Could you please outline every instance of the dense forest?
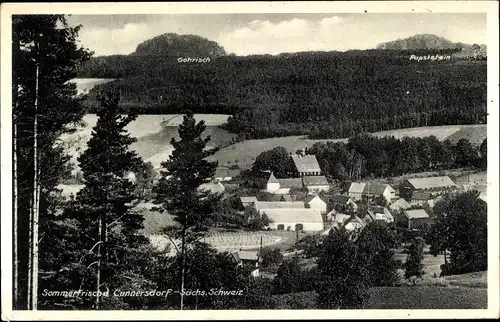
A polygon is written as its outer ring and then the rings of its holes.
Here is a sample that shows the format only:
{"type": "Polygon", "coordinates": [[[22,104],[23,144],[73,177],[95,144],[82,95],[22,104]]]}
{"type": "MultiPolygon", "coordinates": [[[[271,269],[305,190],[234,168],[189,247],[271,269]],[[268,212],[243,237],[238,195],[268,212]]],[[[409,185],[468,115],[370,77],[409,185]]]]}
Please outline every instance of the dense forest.
{"type": "Polygon", "coordinates": [[[338,142],[316,143],[305,153],[316,155],[322,171],[330,178],[341,180],[356,180],[368,177],[389,177],[419,172],[453,168],[472,167],[487,169],[487,140],[485,139],[479,147],[475,147],[466,139],[461,139],[455,145],[447,140],[442,142],[433,136],[422,138],[405,137],[401,139],[390,137],[379,138],[374,136],[364,134],[350,138],[347,143],[338,142]]]}
{"type": "MultiPolygon", "coordinates": [[[[177,56],[120,56],[98,57],[83,66],[79,72],[79,77],[116,78],[115,81],[97,86],[89,93],[88,106],[91,110],[97,106],[96,94],[103,90],[113,90],[121,92],[122,106],[125,110],[151,114],[179,113],[188,108],[197,113],[223,113],[232,115],[225,128],[246,138],[261,138],[292,135],[308,135],[312,138],[329,138],[350,137],[356,133],[422,126],[486,123],[486,62],[454,59],[447,61],[421,61],[409,60],[410,55],[428,55],[430,51],[380,50],[358,50],[345,52],[310,52],[276,55],[258,55],[241,57],[225,56],[212,59],[209,63],[177,63],[177,56]]],[[[431,54],[452,55],[456,49],[436,50],[431,54]]]]}

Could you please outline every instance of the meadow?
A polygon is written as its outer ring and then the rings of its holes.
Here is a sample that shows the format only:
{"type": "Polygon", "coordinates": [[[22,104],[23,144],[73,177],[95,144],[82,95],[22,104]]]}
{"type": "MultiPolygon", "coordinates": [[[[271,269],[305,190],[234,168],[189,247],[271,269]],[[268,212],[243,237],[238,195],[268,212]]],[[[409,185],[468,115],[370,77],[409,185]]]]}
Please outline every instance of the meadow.
{"type": "MultiPolygon", "coordinates": [[[[317,142],[347,142],[347,139],[322,140],[314,140],[308,139],[304,136],[289,136],[283,137],[243,141],[224,148],[217,152],[211,159],[218,160],[221,165],[232,165],[236,164],[241,168],[250,168],[256,157],[261,153],[279,146],[286,148],[290,152],[294,152],[299,149],[309,148],[317,142]]],[[[420,137],[433,136],[442,141],[448,139],[456,141],[462,138],[470,139],[472,144],[480,144],[487,135],[486,125],[454,125],[450,126],[437,126],[401,129],[388,131],[376,132],[373,134],[379,137],[388,136],[393,136],[397,138],[408,137],[420,137]]]]}

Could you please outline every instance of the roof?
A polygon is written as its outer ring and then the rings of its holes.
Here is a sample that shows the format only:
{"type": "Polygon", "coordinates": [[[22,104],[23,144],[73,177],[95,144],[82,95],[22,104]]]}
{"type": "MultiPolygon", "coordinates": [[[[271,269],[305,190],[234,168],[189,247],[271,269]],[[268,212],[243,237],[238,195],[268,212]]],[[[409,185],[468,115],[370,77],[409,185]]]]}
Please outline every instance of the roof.
{"type": "Polygon", "coordinates": [[[244,260],[248,260],[257,261],[258,259],[258,251],[237,251],[239,259],[244,260]]]}
{"type": "Polygon", "coordinates": [[[304,176],[303,179],[303,184],[304,186],[319,185],[329,185],[329,184],[325,176],[304,176]]]}
{"type": "Polygon", "coordinates": [[[295,155],[291,155],[292,159],[299,173],[308,172],[321,172],[321,169],[315,155],[307,155],[303,156],[295,155]]]}
{"type": "Polygon", "coordinates": [[[225,191],[225,187],[220,183],[207,183],[205,184],[201,184],[203,185],[199,186],[199,190],[208,190],[212,193],[222,193],[225,191]]]}
{"type": "Polygon", "coordinates": [[[447,176],[442,176],[440,177],[431,177],[423,178],[407,179],[407,183],[408,182],[416,189],[427,189],[447,187],[454,187],[456,186],[454,182],[447,176]]]}
{"type": "Polygon", "coordinates": [[[404,212],[405,216],[409,219],[420,219],[429,218],[429,216],[425,210],[423,209],[417,209],[413,210],[405,210],[404,212]]]}
{"type": "Polygon", "coordinates": [[[365,184],[362,194],[367,194],[382,195],[385,191],[388,188],[393,191],[395,190],[387,184],[373,183],[372,183],[365,184]]]}
{"type": "Polygon", "coordinates": [[[377,214],[377,213],[381,214],[385,214],[387,209],[385,207],[376,205],[371,205],[369,211],[370,209],[373,213],[377,214]]]}
{"type": "Polygon", "coordinates": [[[282,195],[281,198],[285,200],[283,201],[293,201],[293,199],[291,195],[282,195]]]}
{"type": "Polygon", "coordinates": [[[283,223],[323,223],[322,217],[320,212],[316,210],[312,209],[263,209],[261,213],[265,213],[273,222],[278,224],[283,223]]]}
{"type": "Polygon", "coordinates": [[[270,209],[302,209],[306,208],[304,202],[300,201],[293,201],[289,202],[285,201],[275,201],[277,202],[269,201],[258,201],[254,203],[257,210],[270,209]]]}
{"type": "Polygon", "coordinates": [[[243,203],[259,202],[258,201],[258,199],[254,196],[251,196],[247,197],[240,197],[240,201],[243,203]]]}
{"type": "Polygon", "coordinates": [[[237,176],[239,174],[240,170],[235,169],[237,170],[227,168],[219,167],[221,168],[217,168],[215,172],[214,178],[218,178],[233,177],[237,176]]]}
{"type": "Polygon", "coordinates": [[[366,184],[364,183],[352,182],[351,184],[348,192],[351,193],[359,193],[359,194],[363,193],[364,188],[366,184]]]}
{"type": "Polygon", "coordinates": [[[356,221],[359,222],[364,228],[367,225],[366,222],[356,215],[351,216],[346,220],[344,222],[343,226],[345,227],[348,223],[352,221],[356,221]]]}
{"type": "Polygon", "coordinates": [[[426,201],[432,199],[431,196],[431,194],[429,192],[415,191],[412,193],[411,200],[424,200],[426,201]]]}
{"type": "Polygon", "coordinates": [[[277,179],[277,181],[280,185],[280,188],[287,188],[298,187],[302,187],[302,179],[300,178],[289,178],[285,179],[277,179]]]}
{"type": "Polygon", "coordinates": [[[279,182],[276,178],[272,172],[271,173],[267,182],[268,183],[279,183],[279,182]]]}
{"type": "Polygon", "coordinates": [[[398,207],[405,208],[409,208],[410,206],[410,205],[405,199],[401,198],[399,198],[390,205],[389,208],[394,208],[398,207]]]}
{"type": "Polygon", "coordinates": [[[323,203],[324,201],[317,195],[309,195],[311,196],[306,196],[302,201],[306,204],[310,203],[310,202],[316,198],[319,198],[323,203]]]}
{"type": "Polygon", "coordinates": [[[347,196],[338,195],[336,196],[331,197],[332,202],[340,204],[344,204],[344,205],[348,204],[349,200],[351,200],[351,197],[347,196]]]}

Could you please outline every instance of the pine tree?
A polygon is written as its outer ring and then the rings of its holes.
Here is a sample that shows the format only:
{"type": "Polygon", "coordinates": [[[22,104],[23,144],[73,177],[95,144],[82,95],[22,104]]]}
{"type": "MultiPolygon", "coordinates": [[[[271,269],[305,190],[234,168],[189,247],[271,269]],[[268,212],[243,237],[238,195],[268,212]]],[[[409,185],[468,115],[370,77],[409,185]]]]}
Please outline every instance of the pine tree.
{"type": "MultiPolygon", "coordinates": [[[[214,175],[217,165],[217,161],[210,162],[205,159],[214,154],[218,149],[206,149],[210,139],[209,135],[203,139],[202,135],[206,128],[204,121],[196,122],[193,113],[188,111],[184,116],[178,130],[180,140],[172,138],[170,142],[174,148],[172,154],[167,161],[162,162],[161,178],[153,190],[155,194],[155,203],[159,205],[159,211],[166,211],[174,217],[179,227],[174,231],[174,238],[181,239],[180,252],[181,261],[179,278],[180,290],[183,290],[185,285],[186,251],[189,245],[200,238],[209,223],[213,222],[210,217],[214,212],[220,200],[220,196],[199,188],[203,184],[209,182],[214,175]]],[[[184,300],[182,295],[179,302],[181,311],[184,305],[184,300]]]]}
{"type": "MultiPolygon", "coordinates": [[[[143,217],[133,209],[136,202],[134,194],[136,187],[126,176],[129,172],[137,169],[141,161],[134,151],[129,150],[129,145],[135,141],[124,129],[137,115],[120,115],[118,103],[119,98],[113,94],[100,97],[101,107],[97,114],[98,120],[91,137],[83,154],[78,158],[83,174],[84,187],[77,194],[74,202],[66,211],[68,217],[76,219],[80,235],[85,237],[82,241],[82,247],[86,250],[91,250],[97,256],[84,259],[90,262],[97,259],[96,284],[95,289],[110,289],[117,286],[110,281],[115,279],[127,269],[127,257],[136,249],[148,241],[140,231],[143,227],[143,217]]],[[[100,308],[100,299],[97,295],[95,308],[100,308]]]]}
{"type": "MultiPolygon", "coordinates": [[[[45,225],[52,220],[48,211],[50,194],[54,189],[60,176],[60,171],[67,159],[57,143],[59,136],[68,131],[67,125],[79,121],[86,112],[81,103],[83,98],[76,97],[76,85],[68,81],[75,77],[78,65],[90,58],[90,53],[76,45],[79,27],[68,27],[64,15],[13,15],[13,67],[13,133],[15,160],[14,175],[15,199],[13,203],[16,207],[13,214],[15,246],[13,250],[15,283],[14,288],[14,307],[18,309],[37,309],[38,258],[40,257],[40,267],[44,266],[44,256],[38,256],[39,239],[45,237],[45,225]]],[[[42,242],[50,242],[50,238],[45,238],[42,242]]]]}
{"type": "Polygon", "coordinates": [[[406,261],[404,265],[405,271],[405,278],[409,278],[414,276],[420,279],[424,274],[422,261],[423,259],[423,241],[420,239],[413,239],[408,249],[408,256],[406,261]]]}

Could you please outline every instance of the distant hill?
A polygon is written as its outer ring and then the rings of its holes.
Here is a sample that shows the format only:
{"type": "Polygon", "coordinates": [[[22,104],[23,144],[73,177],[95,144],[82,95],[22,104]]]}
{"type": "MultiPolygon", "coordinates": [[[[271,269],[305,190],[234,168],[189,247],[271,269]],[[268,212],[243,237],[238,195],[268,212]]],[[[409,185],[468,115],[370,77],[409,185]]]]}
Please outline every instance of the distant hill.
{"type": "Polygon", "coordinates": [[[453,57],[462,59],[473,58],[479,59],[487,57],[486,45],[471,44],[472,45],[459,42],[455,43],[442,37],[431,34],[419,34],[403,39],[399,39],[392,41],[381,43],[376,46],[376,49],[381,50],[444,50],[448,49],[453,50],[453,57]]]}
{"type": "Polygon", "coordinates": [[[195,35],[180,35],[173,33],[167,33],[152,38],[141,43],[137,47],[135,52],[130,55],[136,56],[165,56],[188,57],[195,57],[202,58],[207,57],[214,58],[227,55],[224,48],[218,45],[215,41],[211,41],[205,38],[195,35]]]}

